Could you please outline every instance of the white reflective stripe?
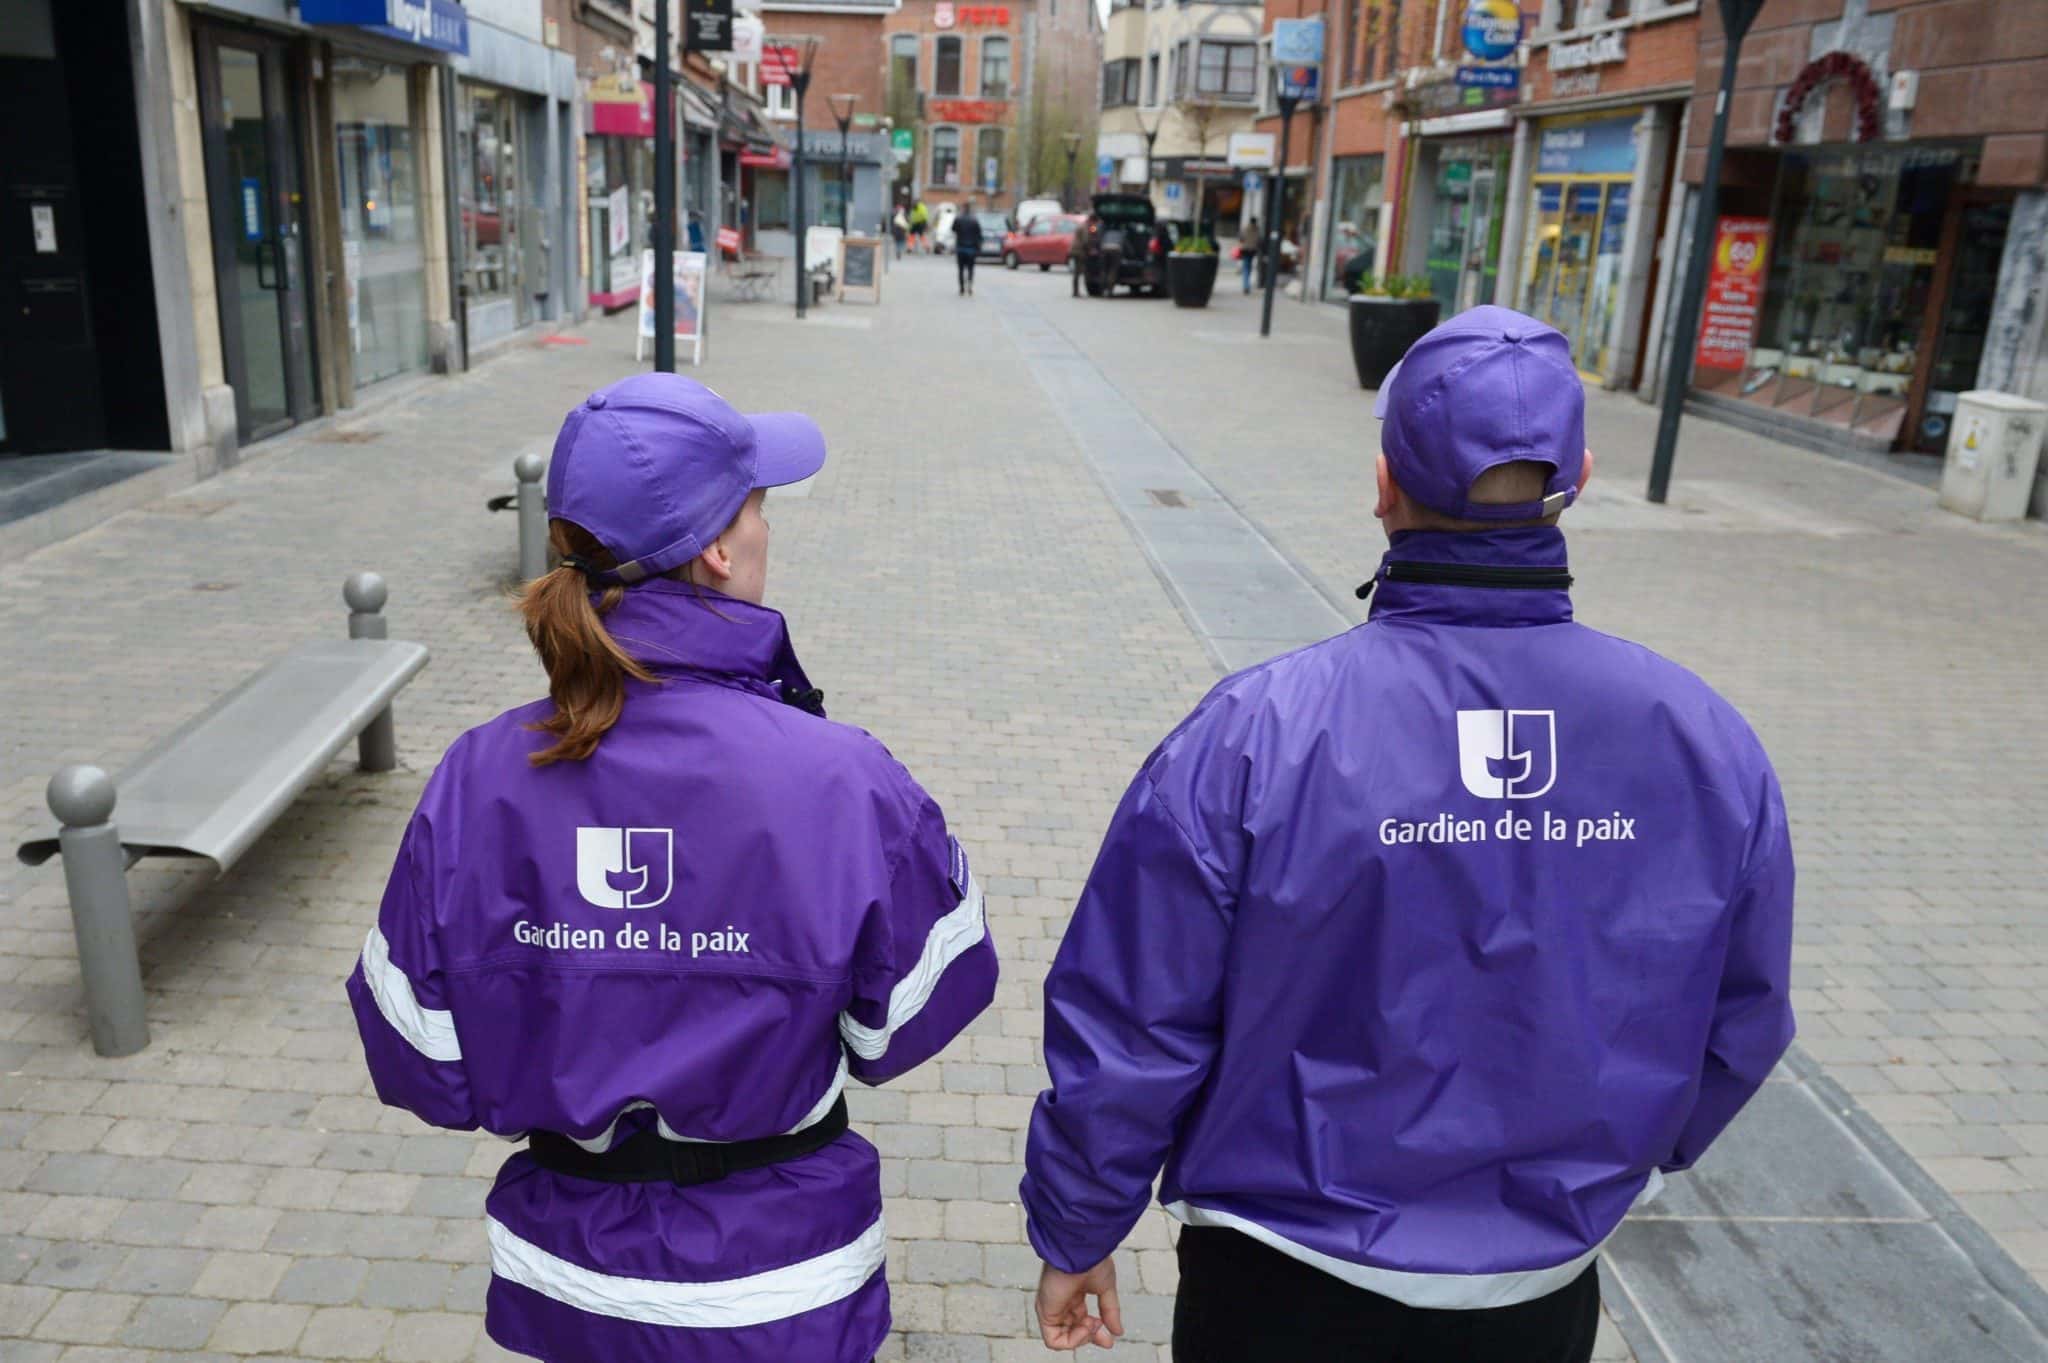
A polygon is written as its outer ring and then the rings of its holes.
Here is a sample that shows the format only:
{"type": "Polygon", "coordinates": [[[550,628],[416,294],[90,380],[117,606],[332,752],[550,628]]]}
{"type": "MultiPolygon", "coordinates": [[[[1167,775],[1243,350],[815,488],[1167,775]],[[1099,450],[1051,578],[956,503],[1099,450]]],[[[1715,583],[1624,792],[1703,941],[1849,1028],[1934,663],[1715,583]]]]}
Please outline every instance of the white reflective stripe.
{"type": "MultiPolygon", "coordinates": [[[[1164,1211],[1187,1225],[1230,1228],[1344,1281],[1414,1307],[1444,1309],[1483,1309],[1532,1301],[1564,1287],[1578,1277],[1599,1254],[1606,1240],[1561,1265],[1495,1274],[1465,1274],[1409,1272],[1358,1264],[1313,1250],[1243,1217],[1181,1201],[1166,1205],[1164,1211]]],[[[1662,1173],[1653,1170],[1648,1184],[1632,1205],[1640,1205],[1654,1198],[1663,1188],[1662,1173]]]]}
{"type": "MultiPolygon", "coordinates": [[[[839,1052],[835,1073],[824,1094],[805,1117],[783,1134],[794,1134],[816,1124],[829,1112],[843,1091],[848,1075],[847,1063],[843,1049],[839,1052]]],[[[646,1100],[638,1100],[621,1109],[604,1131],[592,1138],[568,1138],[591,1153],[603,1153],[611,1148],[621,1119],[632,1112],[654,1108],[654,1104],[646,1100]]],[[[679,1134],[657,1114],[656,1130],[663,1139],[680,1143],[725,1144],[712,1139],[679,1134]]]]}
{"type": "Polygon", "coordinates": [[[388,942],[377,926],[371,927],[362,952],[361,965],[366,982],[381,1015],[406,1042],[429,1059],[446,1062],[460,1061],[462,1057],[451,1011],[424,1008],[417,999],[411,980],[390,959],[388,942]]]}
{"type": "Polygon", "coordinates": [[[727,1329],[779,1321],[845,1299],[882,1270],[887,1239],[880,1217],[860,1237],[843,1247],[793,1264],[744,1277],[712,1282],[689,1283],[609,1275],[568,1262],[518,1237],[495,1218],[486,1218],[494,1274],[580,1311],[647,1324],[702,1329],[727,1329]]]}
{"type": "Polygon", "coordinates": [[[958,906],[936,922],[929,933],[916,966],[892,988],[883,1027],[869,1028],[842,1012],[838,1026],[850,1051],[869,1062],[883,1057],[895,1032],[915,1018],[932,996],[943,973],[952,962],[981,941],[985,933],[983,892],[970,873],[966,892],[958,906]]]}

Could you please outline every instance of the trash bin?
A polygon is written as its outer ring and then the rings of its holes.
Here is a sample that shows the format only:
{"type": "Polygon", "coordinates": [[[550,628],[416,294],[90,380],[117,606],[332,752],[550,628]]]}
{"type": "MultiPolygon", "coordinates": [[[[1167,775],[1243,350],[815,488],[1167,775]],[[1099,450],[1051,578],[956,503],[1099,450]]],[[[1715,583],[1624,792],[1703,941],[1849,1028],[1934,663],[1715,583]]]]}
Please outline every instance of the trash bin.
{"type": "Polygon", "coordinates": [[[2024,518],[2034,489],[2035,473],[2048,423],[2048,405],[1994,390],[1972,390],[1960,395],[1947,447],[1939,500],[1944,508],[1983,521],[2009,521],[2024,518]]]}

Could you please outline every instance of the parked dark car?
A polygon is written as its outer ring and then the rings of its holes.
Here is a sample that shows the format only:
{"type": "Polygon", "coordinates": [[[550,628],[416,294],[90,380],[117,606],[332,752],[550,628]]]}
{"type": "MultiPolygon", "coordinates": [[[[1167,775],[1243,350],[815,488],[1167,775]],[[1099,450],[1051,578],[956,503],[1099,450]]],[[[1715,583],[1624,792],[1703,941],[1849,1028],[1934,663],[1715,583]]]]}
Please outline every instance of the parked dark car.
{"type": "Polygon", "coordinates": [[[1176,241],[1173,224],[1159,220],[1148,197],[1141,195],[1108,193],[1092,196],[1090,213],[1075,241],[1080,281],[1090,296],[1104,296],[1120,285],[1158,297],[1166,292],[1166,259],[1176,241]]]}
{"type": "Polygon", "coordinates": [[[977,259],[1001,259],[1004,252],[1004,242],[1011,229],[1007,218],[1003,213],[982,211],[973,215],[979,222],[982,230],[980,247],[977,252],[977,259]]]}

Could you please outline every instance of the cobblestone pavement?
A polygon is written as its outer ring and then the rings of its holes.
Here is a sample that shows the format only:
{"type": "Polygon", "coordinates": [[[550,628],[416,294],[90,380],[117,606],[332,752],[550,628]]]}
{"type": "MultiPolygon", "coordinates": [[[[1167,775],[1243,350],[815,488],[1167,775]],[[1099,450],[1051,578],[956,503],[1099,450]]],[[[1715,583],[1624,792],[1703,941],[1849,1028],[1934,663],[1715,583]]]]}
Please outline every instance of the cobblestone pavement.
{"type": "MultiPolygon", "coordinates": [[[[141,918],[154,1045],[138,1057],[99,1061],[85,1040],[70,924],[56,870],[0,869],[0,1347],[8,1363],[250,1355],[434,1363],[501,1356],[481,1335],[483,1191],[506,1148],[492,1139],[430,1131],[374,1101],[340,992],[405,819],[437,754],[459,731],[541,690],[540,672],[506,604],[514,526],[482,506],[582,393],[632,368],[630,318],[585,327],[586,346],[520,347],[463,378],[426,383],[335,424],[268,444],[238,470],[0,569],[0,828],[12,841],[44,827],[40,787],[60,762],[91,759],[114,769],[288,643],[342,630],[341,578],[364,567],[390,578],[392,634],[429,643],[435,660],[397,706],[401,770],[367,777],[339,761],[228,877],[145,861],[130,876],[141,918]]],[[[1037,988],[1110,807],[1144,753],[1214,680],[1211,668],[1000,325],[1001,310],[1041,307],[1166,436],[1344,607],[1378,551],[1366,514],[1372,425],[1347,373],[1337,313],[1282,304],[1273,342],[1243,340],[1255,319],[1233,294],[1202,315],[1146,303],[1073,302],[1060,275],[985,273],[981,299],[953,298],[950,263],[915,261],[891,272],[880,308],[826,307],[801,327],[772,305],[714,306],[705,378],[741,407],[805,406],[826,425],[833,459],[804,495],[774,498],[771,587],[834,714],[876,731],[935,792],[985,877],[1006,974],[995,1006],[937,1063],[852,1100],[855,1120],[883,1151],[897,1334],[885,1358],[1035,1359],[1026,1288],[1036,1277],[1015,1197],[1025,1116],[1041,1082],[1037,988]]],[[[1917,489],[1694,422],[1673,510],[1636,502],[1651,416],[1630,399],[1600,396],[1592,419],[1608,488],[1572,514],[1583,616],[1693,663],[1753,714],[1784,771],[1802,858],[1801,998],[1806,1045],[2038,1275],[2048,1262],[2048,1053],[2042,1045],[2047,842],[2033,825],[2048,754],[2037,676],[2045,604],[2021,585],[2040,572],[2048,535],[1957,522],[1917,489]]],[[[1151,1213],[1123,1253],[1133,1357],[1165,1338],[1174,1277],[1167,1222],[1151,1213]]]]}

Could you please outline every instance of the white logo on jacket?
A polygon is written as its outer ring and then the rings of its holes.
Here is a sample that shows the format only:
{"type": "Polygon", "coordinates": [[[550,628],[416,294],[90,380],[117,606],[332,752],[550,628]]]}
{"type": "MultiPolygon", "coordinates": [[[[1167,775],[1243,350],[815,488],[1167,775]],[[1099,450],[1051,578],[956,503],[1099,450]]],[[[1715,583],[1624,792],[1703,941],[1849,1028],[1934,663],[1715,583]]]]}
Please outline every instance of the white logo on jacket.
{"type": "Polygon", "coordinates": [[[1465,788],[1475,796],[1485,799],[1528,799],[1546,794],[1556,782],[1557,768],[1554,710],[1458,710],[1457,723],[1460,774],[1465,788]]]}
{"type": "Polygon", "coordinates": [[[673,878],[673,833],[671,829],[600,827],[580,827],[576,830],[577,888],[584,899],[596,907],[614,909],[644,909],[659,906],[671,895],[673,878]],[[615,881],[637,875],[639,883],[620,886],[615,881]]]}

